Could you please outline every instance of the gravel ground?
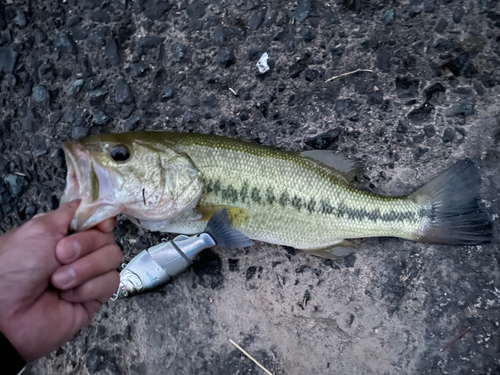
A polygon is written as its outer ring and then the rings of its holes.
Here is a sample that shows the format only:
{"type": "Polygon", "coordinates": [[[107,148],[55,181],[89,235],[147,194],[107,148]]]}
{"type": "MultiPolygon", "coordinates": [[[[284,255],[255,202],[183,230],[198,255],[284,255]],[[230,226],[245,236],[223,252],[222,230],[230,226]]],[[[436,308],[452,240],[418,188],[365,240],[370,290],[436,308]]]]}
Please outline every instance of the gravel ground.
{"type": "MultiPolygon", "coordinates": [[[[102,1],[97,0],[5,1],[0,6],[0,130],[0,234],[39,213],[56,207],[65,185],[65,167],[60,142],[98,133],[142,129],[188,131],[226,135],[286,149],[328,148],[362,160],[366,168],[356,179],[357,186],[388,195],[409,193],[463,157],[476,158],[484,178],[484,202],[495,218],[499,212],[500,102],[500,12],[497,1],[407,0],[395,1],[346,0],[289,2],[280,0],[102,1]],[[269,72],[260,75],[255,64],[264,51],[269,54],[269,72]],[[371,69],[325,83],[327,78],[358,69],[371,69]]],[[[68,344],[32,366],[31,374],[257,374],[264,373],[229,343],[229,338],[239,343],[274,374],[500,374],[500,253],[497,244],[473,247],[423,245],[402,239],[363,239],[360,253],[339,261],[322,260],[292,249],[260,243],[245,250],[208,249],[194,265],[173,282],[156,292],[107,304],[90,325],[68,344]],[[468,329],[464,336],[444,350],[440,349],[468,329]]],[[[115,232],[127,261],[147,246],[160,242],[160,235],[139,230],[126,220],[120,220],[115,232]]]]}

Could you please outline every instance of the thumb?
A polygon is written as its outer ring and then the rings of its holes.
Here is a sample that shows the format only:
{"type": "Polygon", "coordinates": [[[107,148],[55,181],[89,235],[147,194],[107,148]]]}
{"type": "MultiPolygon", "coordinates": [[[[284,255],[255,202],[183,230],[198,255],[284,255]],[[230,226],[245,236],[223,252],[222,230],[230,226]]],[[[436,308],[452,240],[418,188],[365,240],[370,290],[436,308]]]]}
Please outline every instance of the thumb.
{"type": "Polygon", "coordinates": [[[46,214],[46,219],[49,219],[51,223],[55,226],[60,230],[66,235],[70,227],[72,221],[81,202],[81,199],[76,199],[61,206],[57,209],[46,214]]]}

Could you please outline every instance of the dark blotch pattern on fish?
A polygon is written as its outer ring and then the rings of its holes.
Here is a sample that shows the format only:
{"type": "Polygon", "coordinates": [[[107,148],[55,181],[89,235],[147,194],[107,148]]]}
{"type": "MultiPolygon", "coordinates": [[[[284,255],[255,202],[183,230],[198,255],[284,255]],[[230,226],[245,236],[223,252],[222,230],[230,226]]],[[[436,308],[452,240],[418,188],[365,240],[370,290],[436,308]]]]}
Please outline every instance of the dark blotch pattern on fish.
{"type": "Polygon", "coordinates": [[[415,223],[422,218],[427,217],[432,219],[433,213],[432,207],[424,207],[419,212],[407,211],[390,211],[382,214],[379,209],[369,210],[361,208],[354,208],[343,203],[333,206],[328,199],[322,199],[317,202],[313,199],[307,200],[296,195],[292,199],[287,191],[282,192],[278,199],[271,187],[268,187],[264,194],[256,187],[251,188],[246,180],[239,191],[231,185],[223,187],[219,179],[215,181],[207,180],[205,186],[205,192],[214,194],[218,196],[220,192],[221,198],[232,203],[240,202],[248,202],[249,198],[255,203],[273,205],[276,201],[283,207],[291,206],[300,211],[304,208],[311,214],[315,212],[319,214],[333,215],[339,218],[346,218],[353,220],[361,221],[366,219],[375,222],[379,221],[388,222],[402,222],[407,221],[415,223]]]}

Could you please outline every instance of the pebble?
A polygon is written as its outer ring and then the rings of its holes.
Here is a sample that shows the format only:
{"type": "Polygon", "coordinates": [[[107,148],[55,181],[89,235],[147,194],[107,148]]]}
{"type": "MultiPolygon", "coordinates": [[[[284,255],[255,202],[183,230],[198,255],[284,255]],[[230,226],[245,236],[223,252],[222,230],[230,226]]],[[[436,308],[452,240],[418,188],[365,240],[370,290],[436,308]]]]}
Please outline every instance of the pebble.
{"type": "Polygon", "coordinates": [[[164,41],[164,37],[152,35],[148,35],[139,39],[138,44],[138,46],[142,48],[143,49],[148,49],[155,48],[164,41]]]}
{"type": "Polygon", "coordinates": [[[27,189],[29,185],[28,182],[25,177],[15,174],[7,174],[9,175],[5,176],[4,181],[10,192],[13,197],[17,197],[23,194],[27,189]]]}
{"type": "Polygon", "coordinates": [[[216,63],[222,67],[227,68],[234,64],[236,62],[236,58],[232,49],[228,48],[224,48],[217,54],[216,59],[216,63]]]}
{"type": "Polygon", "coordinates": [[[460,76],[464,74],[469,67],[471,63],[471,57],[469,53],[468,52],[464,52],[459,56],[449,62],[445,64],[445,67],[449,69],[455,76],[460,76]]]}
{"type": "Polygon", "coordinates": [[[136,113],[132,115],[125,121],[124,126],[124,130],[127,131],[131,131],[133,130],[135,126],[139,124],[141,120],[141,115],[137,113],[136,113]]]}
{"type": "Polygon", "coordinates": [[[34,31],[34,35],[35,41],[37,44],[41,44],[45,42],[48,38],[46,34],[42,29],[38,28],[37,27],[34,31]]]}
{"type": "Polygon", "coordinates": [[[383,16],[383,20],[384,24],[388,26],[393,24],[395,19],[395,11],[394,9],[390,9],[386,11],[383,16]]]}
{"type": "Polygon", "coordinates": [[[445,30],[448,24],[448,22],[444,19],[441,18],[437,23],[435,28],[433,29],[438,33],[443,33],[445,30]]]}
{"type": "Polygon", "coordinates": [[[436,134],[436,131],[434,126],[432,125],[426,125],[424,128],[424,132],[426,136],[426,137],[431,138],[436,134]]]}
{"type": "Polygon", "coordinates": [[[176,42],[171,46],[172,60],[175,62],[180,62],[183,58],[185,55],[186,51],[186,47],[182,44],[178,42],[176,42]]]}
{"type": "Polygon", "coordinates": [[[456,133],[455,129],[451,128],[448,128],[444,131],[442,139],[443,143],[448,143],[452,142],[455,138],[455,133],[456,133]]]}
{"type": "Polygon", "coordinates": [[[166,101],[172,98],[174,94],[173,88],[170,86],[164,86],[160,92],[160,98],[162,101],[166,101]]]}
{"type": "Polygon", "coordinates": [[[4,77],[4,81],[11,87],[15,87],[17,83],[17,79],[15,75],[11,73],[6,73],[4,77]]]}
{"type": "Polygon", "coordinates": [[[90,350],[86,353],[85,365],[89,373],[93,374],[104,371],[107,373],[111,372],[111,374],[122,374],[116,360],[109,352],[101,348],[97,347],[90,350]]]}
{"type": "Polygon", "coordinates": [[[37,85],[32,88],[32,100],[36,103],[48,105],[50,99],[50,95],[48,91],[44,86],[40,85],[37,85]]]}
{"type": "Polygon", "coordinates": [[[300,2],[295,10],[294,16],[296,20],[300,23],[304,21],[308,16],[311,10],[311,2],[307,0],[306,1],[300,2]]]}
{"type": "Polygon", "coordinates": [[[92,106],[96,106],[102,103],[107,95],[108,91],[104,89],[96,89],[98,90],[94,90],[86,92],[85,97],[85,98],[92,106]]]}
{"type": "Polygon", "coordinates": [[[78,126],[73,128],[71,134],[72,139],[76,140],[80,140],[86,137],[87,137],[89,130],[87,127],[82,126],[78,126]]]}
{"type": "Polygon", "coordinates": [[[18,53],[12,49],[10,48],[0,48],[0,72],[8,73],[12,73],[16,62],[17,61],[18,53]]]}
{"type": "Polygon", "coordinates": [[[266,13],[266,9],[262,9],[253,14],[248,23],[248,27],[252,30],[257,30],[264,20],[266,13]]]}
{"type": "Polygon", "coordinates": [[[28,23],[26,16],[24,12],[18,10],[16,13],[16,15],[13,21],[15,25],[22,29],[26,27],[28,23]]]}
{"type": "Polygon", "coordinates": [[[67,88],[66,92],[68,96],[73,97],[77,95],[81,90],[84,84],[84,80],[82,79],[78,79],[71,82],[70,83],[67,88]]]}
{"type": "Polygon", "coordinates": [[[420,124],[425,122],[428,121],[435,108],[431,103],[425,102],[422,106],[411,111],[408,115],[408,119],[414,123],[420,124]]]}
{"type": "Polygon", "coordinates": [[[140,77],[144,75],[148,70],[148,66],[144,63],[142,62],[140,62],[131,66],[129,71],[131,76],[134,77],[140,77]]]}
{"type": "Polygon", "coordinates": [[[213,37],[214,45],[217,46],[222,47],[225,43],[226,36],[225,34],[225,30],[224,26],[220,25],[217,25],[214,30],[213,37]]]}
{"type": "Polygon", "coordinates": [[[63,34],[55,39],[54,44],[54,45],[57,49],[63,53],[71,54],[76,55],[77,53],[77,47],[75,42],[72,37],[68,34],[63,34]]]}
{"type": "Polygon", "coordinates": [[[460,23],[462,19],[465,14],[465,12],[463,8],[461,7],[457,7],[454,12],[452,17],[455,23],[460,23]]]}
{"type": "Polygon", "coordinates": [[[64,154],[61,148],[53,148],[49,153],[49,159],[52,164],[57,168],[62,168],[64,163],[64,154]]]}
{"type": "Polygon", "coordinates": [[[204,16],[206,11],[206,6],[203,1],[199,0],[194,0],[193,2],[189,4],[186,8],[186,12],[189,17],[193,19],[198,19],[204,16]]]}
{"type": "Polygon", "coordinates": [[[383,72],[386,73],[390,72],[391,66],[391,53],[384,48],[380,48],[377,53],[376,65],[378,69],[379,69],[383,72]]]}
{"type": "Polygon", "coordinates": [[[116,103],[121,104],[127,104],[132,103],[134,98],[131,86],[123,79],[120,79],[117,83],[115,87],[115,99],[116,103]]]}
{"type": "Polygon", "coordinates": [[[33,149],[33,154],[36,158],[37,157],[41,156],[47,153],[47,148],[46,139],[42,137],[35,137],[34,136],[32,145],[33,149]]]}
{"type": "Polygon", "coordinates": [[[104,125],[108,124],[111,120],[112,119],[103,112],[105,111],[98,111],[96,112],[95,112],[92,119],[92,123],[96,125],[104,125]]]}
{"type": "Polygon", "coordinates": [[[119,65],[121,60],[119,52],[118,47],[114,38],[107,38],[106,41],[105,48],[105,52],[109,62],[113,65],[115,66],[119,65]]]}
{"type": "Polygon", "coordinates": [[[319,149],[330,149],[338,138],[341,133],[341,129],[339,126],[338,128],[332,129],[326,132],[316,136],[310,138],[305,141],[306,144],[314,148],[319,149]]]}
{"type": "Polygon", "coordinates": [[[297,78],[304,70],[306,66],[304,64],[294,63],[289,68],[289,73],[290,77],[295,78],[297,78]]]}
{"type": "Polygon", "coordinates": [[[446,92],[446,90],[445,86],[438,82],[428,86],[428,87],[424,89],[424,95],[427,101],[430,101],[433,97],[446,92]]]}
{"type": "Polygon", "coordinates": [[[473,114],[474,114],[476,101],[472,98],[468,99],[466,99],[463,101],[453,106],[447,111],[446,112],[446,116],[451,117],[467,117],[473,114]]]}

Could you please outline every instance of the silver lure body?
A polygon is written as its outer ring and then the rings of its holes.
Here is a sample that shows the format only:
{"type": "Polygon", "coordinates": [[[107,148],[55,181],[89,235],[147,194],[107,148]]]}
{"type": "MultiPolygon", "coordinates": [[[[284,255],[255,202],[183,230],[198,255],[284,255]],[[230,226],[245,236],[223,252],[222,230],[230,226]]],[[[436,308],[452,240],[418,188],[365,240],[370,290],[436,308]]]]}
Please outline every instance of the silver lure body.
{"type": "Polygon", "coordinates": [[[114,300],[154,289],[168,282],[191,265],[195,257],[203,250],[214,246],[227,247],[242,247],[251,246],[253,242],[237,230],[232,229],[225,208],[217,213],[210,219],[204,232],[193,236],[179,235],[174,240],[161,243],[143,251],[133,258],[120,273],[120,282],[118,290],[111,299],[114,300]]]}
{"type": "Polygon", "coordinates": [[[182,272],[191,265],[195,257],[203,250],[217,245],[215,241],[208,233],[202,233],[192,237],[181,235],[170,241],[161,243],[143,251],[133,258],[128,264],[120,273],[120,286],[113,300],[133,294],[143,292],[154,289],[169,282],[173,278],[182,272]]]}

